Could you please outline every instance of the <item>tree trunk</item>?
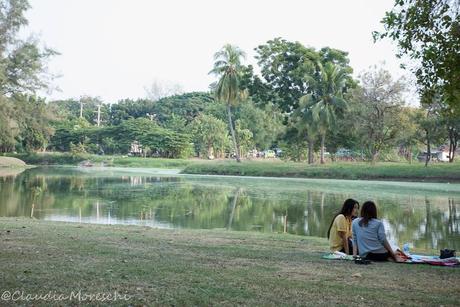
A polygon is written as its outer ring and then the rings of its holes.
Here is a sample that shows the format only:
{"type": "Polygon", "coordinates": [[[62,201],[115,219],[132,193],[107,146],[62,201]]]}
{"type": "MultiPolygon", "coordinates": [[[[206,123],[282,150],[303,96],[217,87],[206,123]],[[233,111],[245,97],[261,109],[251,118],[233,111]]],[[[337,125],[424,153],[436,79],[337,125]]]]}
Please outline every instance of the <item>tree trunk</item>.
{"type": "Polygon", "coordinates": [[[229,104],[227,104],[227,111],[229,126],[231,132],[232,138],[233,143],[236,156],[236,160],[237,162],[241,162],[239,151],[239,145],[236,139],[235,133],[232,120],[231,112],[231,108],[229,104]]]}
{"type": "Polygon", "coordinates": [[[314,142],[312,139],[309,139],[307,140],[308,144],[308,164],[313,164],[314,162],[313,156],[314,142]]]}
{"type": "Polygon", "coordinates": [[[208,159],[212,159],[214,156],[213,147],[211,142],[208,142],[207,145],[207,157],[208,159]]]}
{"type": "Polygon", "coordinates": [[[321,164],[325,164],[324,155],[324,151],[325,145],[324,147],[325,139],[325,133],[321,135],[321,140],[320,157],[320,162],[321,164]]]}
{"type": "Polygon", "coordinates": [[[451,164],[454,160],[455,154],[457,148],[458,138],[458,133],[452,128],[450,128],[449,131],[449,161],[451,164]]]}
{"type": "Polygon", "coordinates": [[[425,130],[426,134],[427,153],[425,164],[425,167],[427,167],[429,162],[431,158],[431,147],[430,138],[428,130],[425,130]]]}
{"type": "Polygon", "coordinates": [[[452,151],[449,156],[449,161],[450,163],[454,162],[455,154],[457,147],[457,146],[454,142],[452,145],[452,151]]]}
{"type": "Polygon", "coordinates": [[[372,154],[371,164],[374,165],[376,164],[379,153],[379,151],[373,151],[372,154]]]}

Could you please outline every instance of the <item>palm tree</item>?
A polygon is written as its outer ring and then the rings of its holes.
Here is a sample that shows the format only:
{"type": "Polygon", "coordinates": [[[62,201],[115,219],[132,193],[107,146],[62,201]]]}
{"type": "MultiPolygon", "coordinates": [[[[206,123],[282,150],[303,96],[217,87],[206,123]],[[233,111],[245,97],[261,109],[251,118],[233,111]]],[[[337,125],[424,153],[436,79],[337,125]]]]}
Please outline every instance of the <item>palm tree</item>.
{"type": "Polygon", "coordinates": [[[321,164],[324,164],[324,146],[327,131],[335,124],[337,114],[345,109],[347,104],[343,97],[343,94],[346,87],[349,76],[349,71],[328,61],[324,66],[318,63],[318,73],[314,76],[306,76],[307,82],[312,90],[312,93],[305,95],[300,99],[300,103],[307,111],[310,115],[314,125],[321,138],[321,164]]]}
{"type": "Polygon", "coordinates": [[[245,94],[240,88],[241,69],[242,67],[240,59],[245,57],[245,53],[236,46],[226,44],[223,48],[214,55],[215,62],[213,68],[210,73],[217,75],[219,79],[214,89],[216,98],[217,100],[226,104],[227,110],[228,122],[233,142],[237,162],[241,162],[239,151],[240,153],[239,146],[235,134],[234,126],[232,118],[231,107],[237,106],[243,98],[245,94]]]}

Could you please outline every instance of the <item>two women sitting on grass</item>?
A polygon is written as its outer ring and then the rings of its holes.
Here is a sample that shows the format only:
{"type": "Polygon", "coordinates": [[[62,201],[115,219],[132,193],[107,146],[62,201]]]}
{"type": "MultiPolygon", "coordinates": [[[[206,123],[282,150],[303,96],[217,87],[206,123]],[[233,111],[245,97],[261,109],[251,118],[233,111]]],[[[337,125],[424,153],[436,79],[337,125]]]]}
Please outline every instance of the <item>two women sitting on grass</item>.
{"type": "Polygon", "coordinates": [[[386,238],[384,226],[381,220],[377,219],[377,209],[374,202],[368,201],[363,204],[360,218],[355,218],[360,205],[355,199],[347,199],[344,203],[340,212],[336,215],[332,221],[328,231],[329,244],[332,252],[340,251],[350,255],[357,256],[359,251],[360,258],[376,261],[384,261],[390,258],[395,259],[395,255],[386,238]]]}
{"type": "Polygon", "coordinates": [[[357,216],[357,213],[359,209],[359,204],[356,200],[352,199],[346,199],[340,211],[333,219],[330,225],[327,233],[331,250],[332,252],[339,251],[351,255],[353,250],[352,237],[352,222],[353,218],[357,216]]]}

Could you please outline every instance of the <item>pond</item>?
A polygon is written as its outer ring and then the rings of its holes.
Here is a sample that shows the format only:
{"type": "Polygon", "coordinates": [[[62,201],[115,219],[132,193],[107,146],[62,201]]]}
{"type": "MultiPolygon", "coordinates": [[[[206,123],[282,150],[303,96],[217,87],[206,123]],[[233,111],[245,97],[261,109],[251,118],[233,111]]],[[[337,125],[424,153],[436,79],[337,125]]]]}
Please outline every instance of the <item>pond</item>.
{"type": "Polygon", "coordinates": [[[65,221],[82,223],[119,224],[133,224],[161,228],[224,229],[281,233],[285,232],[301,235],[325,237],[332,217],[346,198],[356,198],[361,204],[366,200],[373,200],[377,203],[379,216],[383,219],[389,239],[396,244],[408,243],[420,248],[430,249],[451,248],[460,250],[460,184],[335,180],[266,178],[181,175],[174,171],[153,169],[49,167],[29,169],[19,173],[0,174],[0,216],[15,217],[22,216],[53,221],[65,221]]]}

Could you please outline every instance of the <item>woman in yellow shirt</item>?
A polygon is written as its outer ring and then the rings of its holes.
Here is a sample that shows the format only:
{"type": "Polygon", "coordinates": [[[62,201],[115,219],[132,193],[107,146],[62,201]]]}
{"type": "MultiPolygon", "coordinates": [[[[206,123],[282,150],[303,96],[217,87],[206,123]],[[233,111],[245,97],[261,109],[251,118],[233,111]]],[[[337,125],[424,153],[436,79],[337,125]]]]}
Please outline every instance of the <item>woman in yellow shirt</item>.
{"type": "Polygon", "coordinates": [[[351,239],[352,235],[351,225],[353,217],[357,216],[357,213],[359,209],[359,204],[356,200],[352,199],[346,199],[339,213],[335,215],[332,221],[327,234],[328,236],[330,248],[332,252],[339,251],[349,254],[353,252],[351,239]]]}

